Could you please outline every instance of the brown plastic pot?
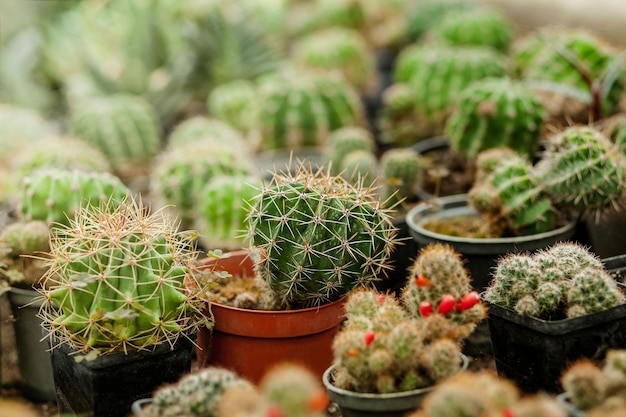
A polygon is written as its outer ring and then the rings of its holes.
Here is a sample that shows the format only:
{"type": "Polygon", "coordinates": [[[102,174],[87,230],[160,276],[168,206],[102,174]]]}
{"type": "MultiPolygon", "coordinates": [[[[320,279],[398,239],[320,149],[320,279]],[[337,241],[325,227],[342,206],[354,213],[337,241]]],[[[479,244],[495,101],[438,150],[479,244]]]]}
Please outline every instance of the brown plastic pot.
{"type": "MultiPolygon", "coordinates": [[[[197,358],[199,366],[220,366],[231,370],[254,383],[258,383],[266,372],[274,365],[284,362],[298,363],[306,367],[320,378],[333,361],[332,342],[344,317],[344,298],[318,307],[294,310],[269,311],[241,309],[211,302],[210,309],[216,323],[212,330],[200,329],[197,340],[197,358]]],[[[203,268],[213,268],[217,271],[226,271],[232,275],[234,279],[254,273],[254,266],[246,251],[236,251],[221,259],[207,258],[202,260],[203,268]]]]}

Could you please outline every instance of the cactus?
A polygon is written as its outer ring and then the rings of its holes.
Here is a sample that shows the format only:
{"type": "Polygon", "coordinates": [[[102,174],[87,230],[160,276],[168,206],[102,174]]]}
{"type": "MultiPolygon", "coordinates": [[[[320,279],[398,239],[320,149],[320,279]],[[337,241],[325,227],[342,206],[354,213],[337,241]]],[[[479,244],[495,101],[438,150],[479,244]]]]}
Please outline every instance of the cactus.
{"type": "Polygon", "coordinates": [[[375,86],[375,73],[376,69],[374,56],[365,39],[360,33],[353,29],[334,27],[313,32],[298,40],[294,46],[293,58],[297,64],[307,68],[313,68],[328,71],[335,71],[341,73],[345,79],[361,92],[371,92],[375,86]]]}
{"type": "Polygon", "coordinates": [[[259,108],[256,102],[257,98],[257,93],[255,84],[251,81],[243,79],[236,79],[219,85],[212,89],[207,98],[207,109],[210,115],[214,116],[217,120],[223,120],[237,129],[242,132],[248,132],[254,128],[257,124],[257,113],[259,108]]]}
{"type": "Polygon", "coordinates": [[[378,161],[375,154],[366,150],[356,150],[347,154],[343,160],[341,167],[342,172],[340,176],[351,182],[356,182],[367,188],[374,186],[376,180],[379,167],[378,161]]]}
{"type": "Polygon", "coordinates": [[[247,216],[248,240],[252,247],[252,255],[261,276],[278,295],[284,305],[317,305],[340,298],[353,288],[365,286],[382,277],[389,266],[387,261],[395,244],[396,228],[391,224],[389,211],[381,207],[371,190],[352,185],[343,179],[323,171],[300,165],[295,173],[274,174],[271,181],[263,186],[247,216]]]}
{"type": "Polygon", "coordinates": [[[25,221],[38,220],[44,221],[50,224],[68,224],[78,209],[84,205],[107,201],[119,201],[125,198],[131,191],[114,175],[104,172],[89,172],[77,170],[68,170],[51,168],[45,169],[35,171],[23,179],[20,197],[19,210],[21,216],[25,221]]]}
{"type": "Polygon", "coordinates": [[[450,138],[452,149],[474,158],[480,151],[494,147],[507,146],[522,154],[533,157],[538,148],[538,141],[542,128],[544,113],[543,105],[535,96],[530,88],[521,82],[505,78],[489,78],[474,83],[462,91],[458,99],[455,110],[446,123],[445,128],[446,134],[450,138]]]}
{"type": "Polygon", "coordinates": [[[245,139],[237,130],[227,123],[218,119],[201,116],[194,116],[184,120],[176,125],[167,138],[167,148],[168,150],[185,144],[189,142],[202,141],[211,138],[215,139],[216,145],[230,144],[241,149],[245,149],[247,147],[245,139]]]}
{"type": "Polygon", "coordinates": [[[267,77],[260,83],[259,92],[259,129],[261,137],[261,145],[263,149],[295,149],[310,146],[327,147],[329,133],[336,129],[346,126],[360,126],[364,124],[364,109],[356,90],[344,80],[335,78],[330,75],[308,72],[296,75],[292,72],[267,77]]]}
{"type": "Polygon", "coordinates": [[[66,344],[81,352],[103,354],[114,352],[125,352],[129,349],[144,349],[165,343],[172,344],[180,337],[188,337],[202,325],[212,326],[211,319],[201,314],[206,305],[200,297],[206,290],[192,272],[199,254],[191,249],[194,237],[187,231],[178,232],[178,224],[161,211],[151,213],[137,201],[130,197],[118,204],[102,203],[96,206],[81,207],[69,224],[52,229],[49,268],[43,278],[48,288],[39,290],[44,299],[39,315],[50,338],[60,343],[66,344]]]}
{"type": "Polygon", "coordinates": [[[450,14],[473,9],[476,5],[473,1],[463,0],[422,0],[414,5],[410,10],[407,19],[408,38],[413,42],[421,38],[430,32],[446,18],[450,14]]]}
{"type": "Polygon", "coordinates": [[[328,158],[332,173],[338,176],[343,170],[343,165],[345,157],[353,151],[362,150],[372,153],[375,151],[375,143],[374,138],[370,131],[362,127],[349,126],[337,129],[330,133],[328,139],[329,144],[328,151],[329,155],[328,158]]]}
{"type": "Polygon", "coordinates": [[[24,222],[18,221],[6,226],[0,235],[0,272],[12,286],[19,286],[32,287],[38,284],[46,269],[44,263],[43,254],[49,251],[49,227],[44,221],[36,221],[24,222]]]}
{"type": "Polygon", "coordinates": [[[584,211],[598,211],[617,206],[623,195],[626,188],[624,180],[626,173],[623,157],[616,145],[597,129],[590,126],[572,126],[549,138],[540,161],[535,168],[537,177],[540,178],[546,192],[556,207],[584,211]]]}
{"type": "Polygon", "coordinates": [[[388,150],[382,155],[380,163],[380,176],[379,180],[382,182],[381,197],[385,204],[391,206],[401,202],[414,199],[417,190],[418,176],[420,172],[420,161],[417,153],[409,148],[397,148],[388,150]]]}
{"type": "Polygon", "coordinates": [[[200,234],[200,241],[206,249],[234,250],[243,247],[245,232],[245,220],[253,200],[261,186],[261,179],[248,175],[221,175],[211,179],[201,191],[198,200],[198,215],[195,222],[197,230],[200,234]]]}
{"type": "Polygon", "coordinates": [[[577,243],[562,242],[533,254],[509,254],[499,259],[491,282],[485,293],[485,299],[490,302],[507,308],[516,310],[519,314],[552,320],[576,317],[606,310],[626,302],[626,298],[614,280],[594,254],[577,243]]]}
{"type": "Polygon", "coordinates": [[[147,171],[152,160],[161,149],[161,130],[158,117],[155,111],[148,102],[138,96],[121,94],[105,97],[95,98],[81,102],[78,106],[73,107],[70,112],[69,127],[72,136],[85,140],[94,145],[104,153],[117,175],[124,179],[133,177],[147,171]]]}
{"type": "Polygon", "coordinates": [[[153,393],[151,404],[143,410],[147,417],[175,417],[179,416],[198,417],[211,417],[217,415],[217,411],[226,392],[232,389],[252,389],[253,387],[251,383],[228,370],[217,367],[200,368],[191,373],[185,375],[175,383],[162,386],[153,393]]]}

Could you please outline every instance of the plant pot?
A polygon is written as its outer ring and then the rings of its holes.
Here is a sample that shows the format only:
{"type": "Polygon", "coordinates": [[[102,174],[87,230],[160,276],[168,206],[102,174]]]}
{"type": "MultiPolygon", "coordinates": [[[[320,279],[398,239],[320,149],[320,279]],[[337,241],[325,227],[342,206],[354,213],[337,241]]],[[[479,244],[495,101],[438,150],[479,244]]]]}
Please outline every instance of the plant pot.
{"type": "Polygon", "coordinates": [[[582,220],[588,236],[592,251],[600,257],[605,258],[616,256],[626,253],[626,236],[623,232],[626,228],[626,211],[622,209],[612,209],[603,212],[596,218],[595,214],[588,214],[582,220]]]}
{"type": "MultiPolygon", "coordinates": [[[[488,322],[495,362],[498,374],[514,381],[525,392],[533,393],[542,390],[554,393],[561,392],[560,377],[567,367],[577,359],[586,358],[598,361],[603,359],[609,349],[626,348],[626,303],[604,311],[576,318],[550,321],[518,315],[515,311],[484,301],[488,308],[488,322]]],[[[622,290],[626,289],[624,285],[617,283],[622,290]]]]}
{"type": "MultiPolygon", "coordinates": [[[[423,399],[434,387],[427,387],[409,391],[382,394],[380,393],[360,393],[338,388],[333,384],[334,368],[334,364],[324,372],[322,380],[326,388],[330,400],[338,405],[341,411],[341,417],[401,417],[412,411],[416,410],[420,406],[423,399]]],[[[466,370],[469,362],[466,356],[462,354],[462,362],[461,371],[466,370]]]]}
{"type": "Polygon", "coordinates": [[[50,355],[48,351],[49,345],[47,341],[42,341],[41,319],[36,316],[42,303],[35,300],[40,294],[32,289],[23,289],[11,287],[8,293],[11,309],[14,318],[13,325],[17,354],[18,366],[25,396],[34,401],[56,401],[54,382],[50,355]]]}
{"type": "MultiPolygon", "coordinates": [[[[252,310],[238,308],[212,303],[210,309],[216,323],[212,330],[200,329],[197,341],[197,358],[199,366],[219,366],[234,371],[240,376],[254,383],[258,383],[266,372],[273,366],[282,362],[300,363],[320,378],[333,359],[332,342],[344,317],[344,298],[321,306],[303,309],[274,311],[252,310]]],[[[227,271],[235,278],[254,274],[254,266],[246,251],[230,252],[230,256],[218,259],[208,258],[203,260],[204,267],[215,267],[215,271],[227,271]]]]}
{"type": "Polygon", "coordinates": [[[185,374],[190,372],[193,352],[193,342],[185,337],[180,337],[173,347],[166,343],[156,346],[153,350],[131,351],[127,354],[122,352],[100,356],[93,360],[85,360],[77,361],[77,352],[65,345],[60,345],[51,351],[52,365],[58,405],[60,414],[75,414],[83,416],[104,417],[127,417],[130,413],[132,403],[138,399],[150,397],[155,389],[164,384],[176,382],[185,374]]]}

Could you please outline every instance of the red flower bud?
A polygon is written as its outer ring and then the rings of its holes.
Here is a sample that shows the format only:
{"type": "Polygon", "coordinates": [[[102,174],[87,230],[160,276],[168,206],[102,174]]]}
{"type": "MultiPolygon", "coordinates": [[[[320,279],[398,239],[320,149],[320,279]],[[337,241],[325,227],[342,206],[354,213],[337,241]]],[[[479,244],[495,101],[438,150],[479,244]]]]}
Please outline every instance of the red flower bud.
{"type": "Polygon", "coordinates": [[[431,284],[429,280],[424,276],[422,275],[420,275],[415,278],[415,282],[418,287],[426,287],[431,286],[431,284]]]}
{"type": "Polygon", "coordinates": [[[364,336],[364,341],[366,346],[368,346],[374,341],[375,337],[375,332],[372,330],[367,330],[364,336]]]}
{"type": "Polygon", "coordinates": [[[378,297],[378,301],[379,305],[382,305],[384,303],[386,296],[384,294],[380,294],[378,297]]]}
{"type": "Polygon", "coordinates": [[[421,316],[426,317],[427,317],[432,313],[433,309],[433,308],[430,302],[426,301],[422,301],[419,306],[419,311],[421,316]]]}
{"type": "Polygon", "coordinates": [[[462,311],[470,309],[480,301],[480,297],[477,291],[471,291],[463,296],[459,301],[456,306],[456,311],[462,311]]]}
{"type": "Polygon", "coordinates": [[[453,310],[457,301],[454,298],[451,294],[447,294],[442,297],[442,298],[439,304],[438,309],[437,311],[441,314],[447,314],[453,310]]]}

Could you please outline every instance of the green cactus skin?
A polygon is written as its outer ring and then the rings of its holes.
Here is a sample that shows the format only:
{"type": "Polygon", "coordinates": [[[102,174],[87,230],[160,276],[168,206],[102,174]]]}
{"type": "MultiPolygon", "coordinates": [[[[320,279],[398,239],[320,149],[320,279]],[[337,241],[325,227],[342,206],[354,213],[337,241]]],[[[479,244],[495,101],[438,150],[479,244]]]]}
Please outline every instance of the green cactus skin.
{"type": "Polygon", "coordinates": [[[155,198],[160,201],[160,205],[173,205],[183,223],[188,226],[193,225],[199,215],[198,203],[202,196],[202,189],[214,178],[221,175],[231,175],[248,174],[250,164],[245,150],[234,148],[230,143],[218,144],[215,138],[206,138],[201,140],[191,141],[161,153],[157,159],[158,163],[151,175],[151,182],[155,198]]]}
{"type": "Polygon", "coordinates": [[[69,225],[51,229],[50,267],[44,278],[48,288],[40,290],[44,300],[40,313],[44,326],[50,336],[84,353],[96,351],[100,354],[146,348],[164,343],[173,343],[180,337],[186,337],[201,325],[211,326],[211,320],[200,313],[206,305],[199,297],[206,290],[191,272],[199,254],[191,249],[194,237],[188,231],[178,232],[178,224],[161,210],[151,213],[131,198],[114,206],[103,204],[81,208],[69,225]]]}
{"type": "Polygon", "coordinates": [[[254,199],[262,185],[261,180],[255,177],[247,175],[221,175],[210,180],[201,191],[198,203],[198,217],[196,221],[197,229],[200,234],[200,240],[205,248],[210,249],[234,250],[243,247],[245,234],[246,217],[254,199]]]}
{"type": "Polygon", "coordinates": [[[587,249],[577,243],[571,242],[562,242],[533,254],[509,254],[499,259],[490,285],[485,294],[485,299],[491,303],[515,310],[520,314],[551,320],[571,318],[606,310],[626,302],[626,298],[615,281],[596,256],[587,249]]]}
{"type": "Polygon", "coordinates": [[[357,150],[364,150],[368,152],[373,153],[376,147],[374,138],[370,131],[363,127],[350,126],[337,129],[330,133],[328,137],[328,159],[333,175],[338,175],[344,170],[343,165],[344,158],[350,153],[357,150]]]}
{"type": "Polygon", "coordinates": [[[356,90],[344,80],[335,78],[327,74],[322,74],[307,72],[296,75],[292,73],[280,74],[266,78],[259,86],[259,128],[261,139],[261,147],[266,150],[273,149],[295,149],[315,146],[324,147],[328,145],[328,134],[334,130],[346,126],[364,126],[364,108],[356,90]]]}
{"type": "Polygon", "coordinates": [[[89,203],[94,204],[107,201],[121,201],[130,194],[129,189],[123,184],[119,178],[106,172],[89,172],[77,170],[69,170],[49,168],[35,171],[30,175],[23,178],[20,198],[19,211],[22,218],[27,221],[36,220],[44,221],[50,224],[67,224],[80,207],[89,203]]]}
{"type": "Polygon", "coordinates": [[[69,129],[72,136],[86,141],[96,146],[105,154],[116,173],[122,177],[130,176],[139,169],[145,169],[162,148],[161,133],[158,116],[149,103],[139,96],[125,95],[120,94],[111,96],[95,98],[85,101],[71,110],[69,121],[69,129]]]}
{"type": "Polygon", "coordinates": [[[408,36],[411,42],[414,42],[433,30],[438,25],[450,14],[473,9],[476,5],[473,1],[461,0],[422,0],[414,5],[409,11],[407,23],[408,36]]]}
{"type": "Polygon", "coordinates": [[[27,222],[17,221],[6,226],[0,235],[0,275],[6,278],[10,286],[31,288],[38,284],[46,269],[43,255],[49,251],[49,241],[50,235],[48,225],[42,221],[33,221],[27,222]]]}
{"type": "Polygon", "coordinates": [[[348,153],[343,160],[341,167],[342,171],[341,176],[350,182],[361,184],[365,187],[370,187],[374,186],[376,180],[379,167],[378,166],[379,164],[375,154],[366,150],[355,150],[355,151],[348,153]]]}
{"type": "Polygon", "coordinates": [[[554,83],[561,86],[566,92],[568,87],[592,95],[598,94],[600,99],[599,114],[594,115],[597,119],[616,113],[619,107],[620,100],[626,86],[626,73],[622,67],[615,80],[609,85],[605,85],[607,80],[603,80],[607,71],[618,56],[600,39],[585,31],[573,29],[547,28],[540,31],[532,33],[514,43],[512,57],[517,72],[521,78],[534,81],[554,83]]]}
{"type": "Polygon", "coordinates": [[[161,387],[153,393],[152,402],[144,411],[148,417],[176,417],[180,416],[197,417],[209,417],[214,416],[221,400],[227,390],[239,387],[250,388],[252,384],[231,371],[217,367],[210,367],[197,370],[182,377],[178,382],[161,387]]]}
{"type": "Polygon", "coordinates": [[[216,145],[230,144],[241,149],[247,148],[246,139],[236,129],[226,122],[210,117],[198,116],[194,116],[184,120],[176,125],[167,138],[167,142],[166,151],[186,144],[190,142],[202,141],[214,138],[216,145]]]}
{"type": "Polygon", "coordinates": [[[56,130],[51,122],[48,121],[35,110],[16,106],[11,104],[4,103],[0,103],[0,150],[4,157],[25,142],[37,142],[57,134],[56,130]]]}
{"type": "Polygon", "coordinates": [[[207,98],[207,109],[210,115],[219,120],[222,120],[242,132],[247,132],[253,129],[257,124],[257,113],[258,111],[256,86],[252,81],[243,79],[236,79],[219,85],[212,89],[207,98]]]}
{"type": "Polygon", "coordinates": [[[313,68],[328,71],[336,71],[342,74],[345,79],[361,92],[371,91],[375,84],[376,65],[374,55],[370,49],[365,38],[357,30],[335,27],[313,32],[297,41],[293,48],[293,58],[298,64],[308,68],[313,68]]]}
{"type": "Polygon", "coordinates": [[[494,147],[507,146],[515,150],[519,153],[531,157],[536,153],[543,122],[544,112],[543,106],[528,86],[521,82],[506,78],[489,78],[474,83],[463,91],[459,96],[456,108],[446,123],[445,130],[447,135],[450,139],[452,148],[461,153],[474,157],[481,151],[494,147]]]}
{"type": "Polygon", "coordinates": [[[279,296],[284,305],[317,305],[340,298],[353,288],[366,286],[383,277],[389,267],[388,262],[390,254],[396,243],[396,228],[392,225],[388,211],[382,207],[370,189],[354,186],[343,179],[320,170],[316,171],[301,165],[294,174],[281,174],[275,173],[270,183],[264,185],[248,215],[248,239],[259,274],[279,296]]]}
{"type": "Polygon", "coordinates": [[[622,155],[616,145],[611,142],[607,137],[595,128],[588,126],[573,126],[549,138],[540,161],[535,168],[537,177],[542,179],[542,183],[546,192],[556,207],[567,208],[584,211],[597,211],[613,207],[617,207],[626,189],[625,177],[626,171],[622,155]]]}
{"type": "Polygon", "coordinates": [[[447,13],[438,24],[429,33],[434,39],[439,40],[451,45],[466,47],[469,46],[486,46],[491,47],[503,53],[507,53],[513,38],[514,31],[512,22],[502,13],[494,9],[477,7],[466,10],[459,10],[447,13]]]}
{"type": "Polygon", "coordinates": [[[388,150],[382,155],[380,163],[380,176],[379,181],[382,181],[381,198],[390,207],[401,202],[414,199],[417,187],[420,170],[420,163],[418,154],[409,148],[398,148],[388,150]]]}

